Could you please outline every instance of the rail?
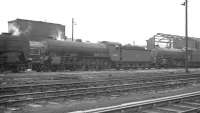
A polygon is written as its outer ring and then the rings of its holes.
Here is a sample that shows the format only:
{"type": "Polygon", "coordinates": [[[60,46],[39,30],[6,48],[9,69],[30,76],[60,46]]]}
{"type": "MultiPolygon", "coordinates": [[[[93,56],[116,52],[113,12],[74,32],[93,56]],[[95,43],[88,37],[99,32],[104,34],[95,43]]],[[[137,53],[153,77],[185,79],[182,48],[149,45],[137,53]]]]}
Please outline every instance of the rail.
{"type": "MultiPolygon", "coordinates": [[[[188,100],[196,97],[200,97],[200,91],[196,91],[198,92],[189,93],[178,95],[166,97],[154,99],[142,101],[136,102],[127,103],[119,105],[107,107],[98,108],[89,110],[78,111],[70,112],[71,113],[121,113],[121,112],[125,113],[127,109],[128,110],[132,110],[136,112],[139,111],[140,111],[144,108],[148,109],[147,108],[147,106],[154,107],[158,105],[156,104],[162,104],[160,103],[164,104],[164,103],[166,104],[183,101],[184,100],[188,100]]],[[[193,108],[179,113],[186,113],[199,110],[200,108],[200,107],[195,107],[197,108],[193,108]]],[[[200,103],[199,104],[200,106],[200,103]]]]}

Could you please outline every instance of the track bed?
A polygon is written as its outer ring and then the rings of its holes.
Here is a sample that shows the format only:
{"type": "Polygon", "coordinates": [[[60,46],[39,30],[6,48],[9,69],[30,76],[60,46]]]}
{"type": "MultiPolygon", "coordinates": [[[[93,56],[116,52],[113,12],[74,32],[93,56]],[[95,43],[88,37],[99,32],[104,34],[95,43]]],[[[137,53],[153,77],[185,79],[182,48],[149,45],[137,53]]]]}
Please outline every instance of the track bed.
{"type": "MultiPolygon", "coordinates": [[[[22,111],[25,113],[60,113],[72,111],[88,109],[107,106],[120,104],[123,103],[135,101],[158,97],[160,96],[161,97],[167,95],[172,95],[178,93],[190,91],[194,90],[198,90],[199,87],[200,89],[200,86],[194,86],[188,85],[190,86],[179,87],[163,90],[151,90],[151,89],[139,91],[120,93],[112,93],[108,95],[88,95],[83,98],[78,97],[74,98],[59,98],[48,100],[43,100],[30,103],[24,103],[24,105],[16,106],[10,106],[6,109],[2,108],[2,110],[7,111],[11,113],[21,113],[22,111]],[[192,90],[188,89],[191,88],[192,90]]],[[[117,79],[130,77],[135,77],[139,80],[140,79],[145,79],[153,77],[161,77],[167,74],[178,73],[175,71],[168,71],[166,74],[166,70],[164,71],[153,73],[142,71],[144,72],[139,72],[136,74],[133,72],[128,71],[122,72],[112,72],[112,76],[109,75],[108,72],[98,73],[100,72],[92,72],[90,73],[88,72],[84,74],[80,74],[77,76],[86,76],[86,78],[93,78],[90,80],[108,80],[108,78],[112,80],[117,78],[117,79]],[[99,76],[93,74],[96,73],[103,75],[99,77],[99,76]],[[125,75],[123,76],[119,76],[123,74],[125,75]]],[[[124,88],[120,86],[119,88],[123,89],[124,88]]],[[[195,85],[199,85],[197,84],[192,84],[195,85]]],[[[179,72],[182,73],[184,72],[179,72]]],[[[37,76],[39,75],[34,75],[37,76]]]]}

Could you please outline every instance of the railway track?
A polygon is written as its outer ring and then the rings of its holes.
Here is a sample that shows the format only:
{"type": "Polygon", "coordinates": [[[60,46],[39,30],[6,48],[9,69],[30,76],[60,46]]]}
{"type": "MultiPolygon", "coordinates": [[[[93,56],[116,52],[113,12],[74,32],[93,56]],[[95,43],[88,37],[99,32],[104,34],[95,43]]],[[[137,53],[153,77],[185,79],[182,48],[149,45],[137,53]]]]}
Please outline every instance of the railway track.
{"type": "Polygon", "coordinates": [[[182,75],[158,77],[148,78],[136,78],[130,77],[132,78],[116,79],[105,80],[93,81],[86,81],[78,82],[66,83],[66,81],[57,81],[57,80],[47,83],[34,84],[16,85],[4,86],[0,87],[0,96],[3,95],[7,94],[25,93],[29,93],[39,91],[41,92],[50,90],[52,91],[59,90],[63,90],[77,88],[87,88],[92,86],[94,87],[107,86],[125,84],[132,84],[134,83],[139,85],[139,83],[145,83],[157,81],[162,81],[184,79],[200,79],[200,78],[199,74],[192,74],[190,75],[182,75]]]}
{"type": "Polygon", "coordinates": [[[45,100],[63,98],[80,98],[88,96],[106,95],[117,94],[122,94],[125,92],[136,92],[140,91],[157,90],[161,90],[169,88],[181,87],[191,84],[199,82],[199,80],[195,78],[191,78],[189,79],[170,80],[166,81],[157,81],[145,83],[143,83],[135,84],[137,83],[129,84],[116,85],[106,86],[95,87],[81,88],[70,89],[64,90],[48,91],[40,92],[22,93],[10,95],[4,95],[0,96],[0,105],[2,106],[6,106],[13,105],[18,103],[31,102],[45,100]]]}
{"type": "Polygon", "coordinates": [[[81,111],[70,112],[73,113],[199,113],[200,111],[200,91],[197,92],[189,93],[178,95],[160,98],[142,101],[137,102],[127,103],[115,106],[106,107],[93,109],[89,110],[81,111]]]}
{"type": "MultiPolygon", "coordinates": [[[[29,85],[35,85],[43,83],[47,83],[58,82],[65,82],[69,83],[74,82],[78,82],[83,81],[81,82],[92,81],[98,81],[100,80],[90,79],[85,80],[77,76],[73,77],[73,75],[69,76],[60,75],[42,76],[43,75],[39,76],[39,75],[32,77],[27,75],[27,76],[18,77],[12,76],[0,76],[0,87],[9,86],[29,85]]],[[[173,76],[178,76],[187,75],[185,74],[174,74],[172,75],[168,73],[161,76],[156,74],[152,76],[143,76],[142,79],[149,79],[160,78],[173,78],[173,76]]],[[[140,77],[132,76],[134,77],[129,76],[125,78],[125,77],[110,77],[110,75],[112,76],[112,74],[110,74],[106,75],[109,76],[106,78],[105,76],[104,80],[105,78],[104,82],[106,79],[113,79],[117,80],[128,79],[133,79],[137,78],[141,79],[140,77]]],[[[190,75],[198,75],[198,73],[193,73],[190,75]]],[[[103,81],[102,79],[101,81],[103,81]]]]}

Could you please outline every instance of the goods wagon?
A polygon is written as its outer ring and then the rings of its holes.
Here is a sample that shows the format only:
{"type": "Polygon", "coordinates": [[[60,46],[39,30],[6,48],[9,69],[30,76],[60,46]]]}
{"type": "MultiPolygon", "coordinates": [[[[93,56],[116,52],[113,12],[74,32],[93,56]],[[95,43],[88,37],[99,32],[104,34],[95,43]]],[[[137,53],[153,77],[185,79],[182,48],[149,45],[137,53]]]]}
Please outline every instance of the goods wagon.
{"type": "Polygon", "coordinates": [[[184,50],[176,49],[159,48],[154,48],[156,49],[152,49],[151,52],[151,57],[152,55],[154,65],[156,65],[158,67],[173,67],[177,66],[180,67],[184,66],[184,62],[185,54],[184,50]]]}
{"type": "MultiPolygon", "coordinates": [[[[198,38],[194,38],[190,37],[188,39],[188,48],[191,49],[200,49],[200,40],[198,38]]],[[[183,38],[174,38],[173,41],[173,47],[179,49],[181,49],[185,48],[185,39],[183,38]]]]}
{"type": "Polygon", "coordinates": [[[29,45],[28,40],[25,39],[27,38],[21,37],[10,36],[9,34],[5,34],[0,36],[0,68],[2,71],[7,70],[18,71],[23,69],[21,68],[25,68],[25,65],[27,61],[29,54],[29,45]]]}

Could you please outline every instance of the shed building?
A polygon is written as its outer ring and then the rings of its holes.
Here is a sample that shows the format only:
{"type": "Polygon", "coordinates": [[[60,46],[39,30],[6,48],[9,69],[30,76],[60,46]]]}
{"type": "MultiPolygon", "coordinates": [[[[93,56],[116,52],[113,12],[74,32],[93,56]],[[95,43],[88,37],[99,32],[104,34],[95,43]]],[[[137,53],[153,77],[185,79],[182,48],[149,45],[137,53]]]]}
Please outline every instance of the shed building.
{"type": "Polygon", "coordinates": [[[40,41],[48,38],[61,40],[64,39],[65,39],[65,26],[60,24],[51,23],[39,21],[26,20],[22,19],[15,19],[17,20],[9,21],[8,24],[8,31],[14,35],[18,36],[19,35],[24,35],[28,37],[29,37],[30,40],[36,41],[40,41]]]}

